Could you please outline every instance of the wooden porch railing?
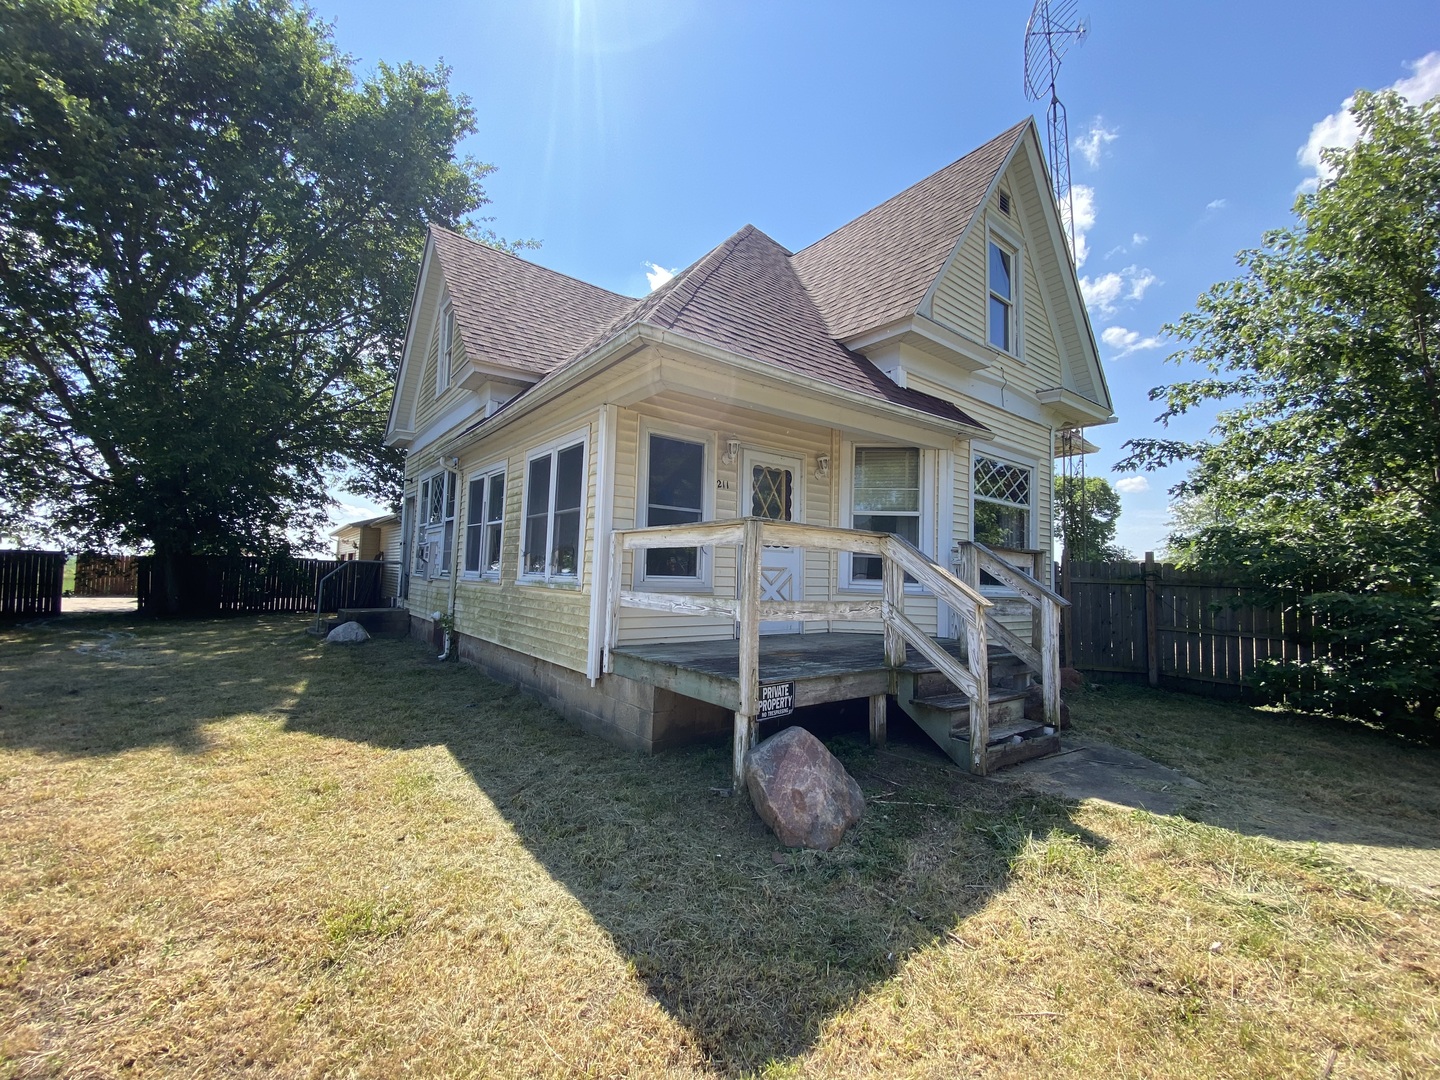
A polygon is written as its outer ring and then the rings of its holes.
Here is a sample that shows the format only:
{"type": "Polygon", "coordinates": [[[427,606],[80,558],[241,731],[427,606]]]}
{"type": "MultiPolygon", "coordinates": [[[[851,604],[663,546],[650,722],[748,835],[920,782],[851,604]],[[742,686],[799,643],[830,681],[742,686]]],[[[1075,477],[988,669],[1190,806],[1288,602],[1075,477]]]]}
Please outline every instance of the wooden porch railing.
{"type": "Polygon", "coordinates": [[[613,531],[611,539],[605,623],[604,672],[613,671],[611,655],[617,643],[620,609],[630,607],[680,614],[732,617],[738,625],[738,685],[740,708],[734,715],[733,774],[737,788],[743,781],[744,757],[754,742],[759,703],[759,642],[761,621],[876,620],[884,629],[884,663],[893,669],[905,665],[907,644],[915,648],[970,699],[972,771],[985,772],[989,726],[988,717],[987,609],[992,605],[976,588],[935,563],[904,539],[887,534],[745,518],[731,521],[613,531]],[[881,557],[883,569],[880,599],[765,601],[758,598],[762,553],[766,545],[881,557]],[[621,587],[624,552],[692,547],[738,546],[736,598],[626,590],[621,587]],[[906,574],[955,612],[966,625],[966,661],[959,661],[904,614],[906,574]]]}
{"type": "Polygon", "coordinates": [[[1059,627],[1062,608],[1069,607],[1068,601],[1039,580],[1040,553],[1028,551],[1005,552],[1010,558],[979,542],[969,541],[955,545],[955,575],[978,591],[982,572],[1013,591],[1033,609],[1031,643],[1027,643],[1000,622],[991,609],[985,612],[989,633],[1039,676],[1046,724],[1058,731],[1060,726],[1060,678],[1059,627]],[[1032,572],[1028,573],[1014,566],[1019,557],[1031,559],[1032,572]]]}

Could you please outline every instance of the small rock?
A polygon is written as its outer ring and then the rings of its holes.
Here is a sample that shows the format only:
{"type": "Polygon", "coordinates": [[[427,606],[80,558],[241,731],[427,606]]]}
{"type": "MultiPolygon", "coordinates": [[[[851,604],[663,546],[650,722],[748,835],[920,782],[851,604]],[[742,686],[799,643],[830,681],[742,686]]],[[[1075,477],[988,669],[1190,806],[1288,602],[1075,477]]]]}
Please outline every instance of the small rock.
{"type": "Polygon", "coordinates": [[[859,786],[818,739],[801,727],[790,727],[753,748],[746,757],[745,778],[752,803],[762,819],[784,846],[828,850],[836,846],[848,828],[860,820],[864,809],[864,796],[859,786]]]}
{"type": "Polygon", "coordinates": [[[1060,674],[1061,692],[1073,692],[1085,688],[1086,682],[1084,675],[1076,669],[1069,667],[1061,668],[1060,674]]]}
{"type": "Polygon", "coordinates": [[[336,627],[325,639],[325,643],[353,644],[370,640],[370,635],[358,621],[350,621],[336,627]]]}

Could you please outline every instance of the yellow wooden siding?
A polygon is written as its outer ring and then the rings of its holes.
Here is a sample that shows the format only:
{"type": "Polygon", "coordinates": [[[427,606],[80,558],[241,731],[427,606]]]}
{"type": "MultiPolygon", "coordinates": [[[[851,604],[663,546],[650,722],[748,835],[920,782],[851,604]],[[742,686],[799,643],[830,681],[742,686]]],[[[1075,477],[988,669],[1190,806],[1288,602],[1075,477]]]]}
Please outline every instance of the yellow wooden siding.
{"type": "Polygon", "coordinates": [[[932,313],[935,320],[979,342],[986,342],[986,322],[985,313],[987,293],[986,266],[986,230],[978,226],[971,230],[958,255],[944,273],[936,289],[932,304],[932,313]]]}
{"type": "MultiPolygon", "coordinates": [[[[721,425],[697,423],[698,418],[714,418],[717,406],[674,394],[663,394],[620,412],[616,470],[614,528],[636,527],[640,482],[640,442],[644,421],[653,422],[659,432],[673,431],[711,440],[713,481],[721,485],[714,492],[714,519],[728,520],[741,515],[741,499],[748,491],[740,474],[745,449],[761,449],[800,459],[804,522],[813,524],[834,525],[834,434],[827,428],[802,425],[754,411],[727,412],[721,425]],[[718,460],[731,436],[739,439],[743,450],[729,466],[718,460]],[[819,481],[813,476],[820,453],[832,455],[831,479],[819,481]]],[[[734,632],[730,620],[683,617],[627,608],[621,617],[620,640],[625,643],[729,637],[734,632]]],[[[806,551],[804,573],[805,599],[823,599],[831,597],[833,577],[831,557],[825,552],[806,551]]],[[[735,548],[722,546],[712,553],[712,595],[724,597],[736,596],[735,548]]],[[[623,581],[628,589],[633,579],[633,560],[626,558],[623,581]]],[[[809,624],[810,631],[824,630],[823,624],[809,624]]]]}

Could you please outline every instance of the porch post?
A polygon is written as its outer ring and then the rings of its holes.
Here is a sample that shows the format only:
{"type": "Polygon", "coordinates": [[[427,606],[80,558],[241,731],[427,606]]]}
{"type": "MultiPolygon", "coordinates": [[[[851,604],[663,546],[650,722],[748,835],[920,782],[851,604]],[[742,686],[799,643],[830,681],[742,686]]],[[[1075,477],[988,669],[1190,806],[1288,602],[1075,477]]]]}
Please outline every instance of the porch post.
{"type": "Polygon", "coordinates": [[[743,785],[745,757],[754,742],[758,709],[759,673],[758,657],[759,643],[758,603],[762,556],[762,522],[748,517],[743,526],[742,549],[738,567],[738,617],[739,629],[738,652],[738,708],[734,717],[733,784],[737,794],[743,785]]]}
{"type": "Polygon", "coordinates": [[[887,730],[887,695],[879,694],[869,697],[869,731],[871,746],[882,747],[886,744],[887,730]]]}

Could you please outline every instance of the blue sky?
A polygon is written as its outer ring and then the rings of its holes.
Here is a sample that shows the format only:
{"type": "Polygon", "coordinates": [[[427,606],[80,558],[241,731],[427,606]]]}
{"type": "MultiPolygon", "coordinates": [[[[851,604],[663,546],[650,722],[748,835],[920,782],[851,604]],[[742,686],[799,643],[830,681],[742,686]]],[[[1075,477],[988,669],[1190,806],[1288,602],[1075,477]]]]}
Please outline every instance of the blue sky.
{"type": "MultiPolygon", "coordinates": [[[[316,0],[315,7],[363,72],[382,60],[450,64],[453,88],[473,99],[480,126],[463,150],[499,167],[487,184],[499,234],[542,241],[534,261],[617,291],[642,295],[650,267],[682,268],[748,222],[796,250],[957,158],[1029,113],[1043,126],[1045,104],[1025,100],[1021,48],[1032,3],[701,2],[697,0],[468,0],[449,3],[316,0]]],[[[1421,98],[1440,93],[1440,3],[1396,0],[1366,5],[1326,1],[1187,4],[1080,0],[1091,34],[1064,62],[1058,87],[1069,112],[1073,179],[1091,193],[1082,275],[1120,421],[1089,434],[1103,448],[1088,467],[1122,486],[1121,543],[1136,553],[1163,546],[1168,487],[1178,476],[1127,477],[1110,471],[1126,439],[1156,433],[1150,387],[1181,377],[1159,328],[1184,313],[1210,284],[1234,276],[1236,251],[1257,245],[1264,230],[1288,224],[1298,187],[1315,172],[1299,160],[1313,133],[1344,137],[1333,117],[1353,90],[1396,85],[1421,98]]],[[[1206,417],[1170,429],[1184,438],[1204,434],[1206,417]]],[[[337,521],[371,512],[354,503],[337,508],[337,521]]]]}

